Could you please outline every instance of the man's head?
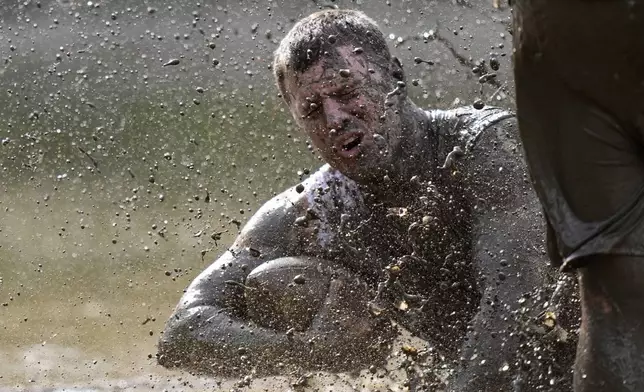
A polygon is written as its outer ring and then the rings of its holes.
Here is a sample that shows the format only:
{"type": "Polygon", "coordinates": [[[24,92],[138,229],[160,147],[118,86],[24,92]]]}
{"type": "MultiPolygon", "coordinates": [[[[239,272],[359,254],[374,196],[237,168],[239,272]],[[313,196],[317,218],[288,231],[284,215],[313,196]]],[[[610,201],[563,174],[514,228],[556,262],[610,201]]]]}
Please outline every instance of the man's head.
{"type": "Polygon", "coordinates": [[[399,153],[402,128],[401,114],[406,95],[403,72],[399,61],[391,56],[384,37],[375,23],[361,12],[348,10],[327,10],[312,14],[298,22],[282,41],[275,54],[274,69],[277,84],[297,123],[308,135],[326,161],[347,175],[357,180],[373,178],[389,172],[395,156],[400,157],[399,153]]]}

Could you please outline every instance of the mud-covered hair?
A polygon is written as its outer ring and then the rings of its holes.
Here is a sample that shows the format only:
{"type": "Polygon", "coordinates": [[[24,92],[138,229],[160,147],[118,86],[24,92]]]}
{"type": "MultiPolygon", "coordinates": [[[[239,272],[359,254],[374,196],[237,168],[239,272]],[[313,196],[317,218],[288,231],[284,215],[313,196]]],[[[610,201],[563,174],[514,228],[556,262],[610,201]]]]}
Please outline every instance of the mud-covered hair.
{"type": "Polygon", "coordinates": [[[362,12],[353,10],[324,10],[312,14],[299,21],[282,40],[274,55],[273,69],[277,85],[285,100],[289,104],[289,98],[285,88],[285,80],[297,74],[305,71],[319,60],[326,53],[330,53],[334,47],[349,45],[362,48],[364,54],[370,59],[379,59],[378,63],[386,66],[392,58],[384,36],[375,22],[362,12]]]}

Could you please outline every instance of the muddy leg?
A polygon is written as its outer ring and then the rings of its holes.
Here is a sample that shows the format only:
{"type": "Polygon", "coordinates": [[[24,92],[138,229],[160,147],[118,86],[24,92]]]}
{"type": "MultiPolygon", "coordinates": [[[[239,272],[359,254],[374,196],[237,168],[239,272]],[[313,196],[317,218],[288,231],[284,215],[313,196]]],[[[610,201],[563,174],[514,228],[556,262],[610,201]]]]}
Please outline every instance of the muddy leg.
{"type": "Polygon", "coordinates": [[[644,284],[638,277],[644,276],[644,258],[617,256],[595,256],[590,264],[579,272],[582,304],[582,325],[575,366],[575,392],[613,391],[617,392],[626,391],[631,392],[644,390],[644,284]]]}

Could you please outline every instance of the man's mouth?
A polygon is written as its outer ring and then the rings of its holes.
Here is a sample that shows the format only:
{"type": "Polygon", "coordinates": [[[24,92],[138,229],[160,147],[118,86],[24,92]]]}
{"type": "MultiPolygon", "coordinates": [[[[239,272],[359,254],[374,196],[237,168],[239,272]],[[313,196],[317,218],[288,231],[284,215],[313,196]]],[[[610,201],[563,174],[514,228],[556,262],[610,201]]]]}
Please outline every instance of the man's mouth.
{"type": "Polygon", "coordinates": [[[363,140],[363,134],[359,132],[351,132],[347,134],[342,136],[336,141],[335,145],[336,153],[343,158],[352,158],[356,156],[360,151],[360,146],[363,140]]]}

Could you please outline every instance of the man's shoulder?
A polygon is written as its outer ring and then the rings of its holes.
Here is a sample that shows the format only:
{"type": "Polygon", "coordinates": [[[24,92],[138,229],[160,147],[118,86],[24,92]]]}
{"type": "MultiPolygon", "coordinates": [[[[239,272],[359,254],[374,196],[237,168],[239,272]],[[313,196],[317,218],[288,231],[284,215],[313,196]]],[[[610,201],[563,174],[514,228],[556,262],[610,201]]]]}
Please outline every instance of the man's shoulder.
{"type": "Polygon", "coordinates": [[[474,198],[487,200],[488,206],[507,206],[520,199],[532,197],[527,166],[523,154],[516,119],[513,115],[487,124],[474,138],[469,140],[463,161],[463,175],[474,198]]]}
{"type": "Polygon", "coordinates": [[[447,167],[455,159],[461,162],[465,161],[465,167],[461,167],[460,171],[466,174],[465,181],[472,181],[472,174],[477,172],[481,165],[486,166],[494,163],[498,158],[512,156],[516,159],[522,159],[518,146],[519,138],[515,114],[509,110],[490,106],[479,109],[470,106],[444,110],[432,110],[427,112],[430,123],[430,131],[435,138],[437,160],[439,164],[445,162],[442,167],[447,167]],[[476,168],[471,164],[475,162],[476,168]]]}
{"type": "Polygon", "coordinates": [[[284,208],[306,209],[311,208],[319,209],[335,207],[336,204],[354,205],[356,206],[362,202],[362,195],[358,185],[339,171],[333,168],[329,165],[325,164],[303,181],[291,187],[274,197],[265,204],[262,209],[272,210],[279,207],[284,208]]]}
{"type": "Polygon", "coordinates": [[[345,206],[345,208],[359,208],[363,202],[363,198],[362,193],[357,183],[329,165],[325,164],[302,183],[303,189],[302,195],[308,200],[309,207],[317,209],[334,208],[345,206]]]}
{"type": "Polygon", "coordinates": [[[361,191],[356,183],[328,165],[324,165],[305,180],[289,188],[267,201],[253,216],[241,232],[246,237],[250,236],[265,235],[269,232],[278,233],[284,237],[291,237],[293,241],[300,241],[304,237],[311,239],[323,248],[333,235],[334,230],[344,213],[364,210],[364,203],[361,191]]]}
{"type": "Polygon", "coordinates": [[[453,171],[458,173],[461,182],[471,195],[478,199],[495,200],[497,205],[507,204],[511,195],[524,192],[526,185],[527,168],[523,157],[515,114],[507,109],[489,106],[481,109],[476,109],[470,106],[444,110],[436,110],[428,112],[437,142],[437,151],[439,162],[447,161],[452,154],[458,163],[453,171]],[[458,149],[459,153],[451,154],[458,149]]]}
{"type": "Polygon", "coordinates": [[[478,110],[472,106],[463,106],[458,108],[443,110],[435,110],[427,111],[430,128],[434,130],[440,140],[445,143],[445,148],[452,149],[453,145],[457,145],[464,150],[471,150],[475,148],[481,136],[492,129],[505,128],[512,129],[512,124],[516,123],[515,114],[511,111],[499,107],[487,106],[478,110]]]}

